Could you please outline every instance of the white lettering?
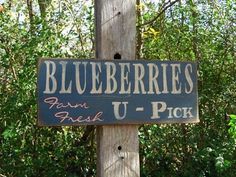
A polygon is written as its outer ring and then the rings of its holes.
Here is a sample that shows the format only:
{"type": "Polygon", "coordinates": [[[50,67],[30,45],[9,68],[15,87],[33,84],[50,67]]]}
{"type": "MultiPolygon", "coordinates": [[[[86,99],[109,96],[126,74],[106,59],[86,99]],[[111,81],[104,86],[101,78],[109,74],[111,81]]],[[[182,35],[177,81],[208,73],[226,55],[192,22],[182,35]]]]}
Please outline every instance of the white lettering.
{"type": "Polygon", "coordinates": [[[134,90],[133,94],[138,94],[140,93],[139,86],[140,84],[141,88],[141,92],[142,94],[146,94],[145,88],[144,86],[143,79],[145,74],[145,70],[143,65],[141,64],[134,64],[133,63],[135,72],[134,75],[135,81],[134,86],[134,90]]]}
{"type": "Polygon", "coordinates": [[[158,68],[156,64],[148,63],[150,64],[147,64],[149,68],[149,89],[148,94],[154,94],[153,88],[154,89],[155,87],[155,92],[156,94],[160,94],[161,92],[160,93],[159,88],[157,80],[159,73],[159,72],[158,68]]]}
{"type": "Polygon", "coordinates": [[[168,119],[169,118],[193,118],[193,116],[191,112],[192,108],[190,107],[181,107],[183,108],[178,107],[174,108],[172,107],[168,107],[167,109],[169,113],[168,119]]]}
{"type": "Polygon", "coordinates": [[[161,64],[163,70],[162,75],[163,73],[163,88],[162,93],[169,93],[167,83],[167,68],[168,64],[161,64]]]}
{"type": "Polygon", "coordinates": [[[176,107],[173,111],[173,114],[175,118],[181,118],[182,116],[182,109],[177,107],[177,109],[176,107]]]}
{"type": "Polygon", "coordinates": [[[106,94],[110,94],[115,92],[117,89],[117,82],[114,76],[115,76],[116,72],[116,65],[113,63],[109,62],[105,62],[106,67],[107,65],[106,70],[106,74],[107,80],[106,82],[107,86],[105,92],[106,94]],[[111,88],[112,86],[111,81],[113,84],[113,88],[111,88]]]}
{"type": "Polygon", "coordinates": [[[128,102],[112,102],[112,104],[114,107],[114,113],[115,117],[117,120],[121,120],[125,118],[127,113],[127,108],[128,102]],[[123,104],[124,106],[123,116],[122,117],[119,112],[120,108],[119,110],[120,104],[123,104]]]}
{"type": "Polygon", "coordinates": [[[183,109],[183,118],[193,118],[192,112],[190,111],[192,111],[192,107],[185,107],[181,108],[183,109]]]}
{"type": "Polygon", "coordinates": [[[172,112],[173,108],[174,107],[168,107],[167,109],[169,112],[168,118],[173,118],[172,112]]]}
{"type": "Polygon", "coordinates": [[[119,64],[121,68],[121,88],[119,92],[121,94],[130,94],[131,90],[131,84],[130,84],[128,79],[128,75],[130,71],[130,64],[128,63],[119,63],[119,64]],[[125,66],[127,69],[126,73],[125,71],[125,66]],[[127,89],[126,87],[125,89],[125,85],[128,85],[127,89]]]}
{"type": "Polygon", "coordinates": [[[51,94],[55,93],[55,92],[57,88],[57,81],[55,77],[54,76],[54,75],[56,71],[56,64],[54,62],[50,61],[44,61],[44,62],[46,65],[46,78],[45,91],[42,93],[51,94]],[[52,86],[50,89],[50,81],[51,79],[52,86]],[[51,67],[51,72],[50,69],[50,65],[51,67]]]}
{"type": "Polygon", "coordinates": [[[92,66],[92,89],[90,93],[93,94],[97,94],[102,93],[102,82],[100,82],[99,77],[100,77],[101,69],[101,63],[94,62],[90,62],[90,63],[92,66]],[[98,68],[99,72],[98,73],[96,68],[98,68]]]}
{"type": "Polygon", "coordinates": [[[152,119],[156,119],[160,118],[160,117],[159,113],[162,112],[164,112],[165,111],[167,106],[165,102],[151,102],[152,106],[152,110],[153,114],[151,118],[152,119]]]}
{"type": "Polygon", "coordinates": [[[79,94],[83,94],[86,89],[86,67],[88,62],[74,62],[73,63],[75,66],[75,75],[76,85],[76,89],[79,94]],[[81,75],[84,75],[84,79],[83,77],[84,82],[83,89],[81,86],[81,81],[80,68],[79,70],[80,66],[81,63],[83,64],[84,68],[84,74],[81,75]]]}
{"type": "Polygon", "coordinates": [[[171,64],[172,70],[172,92],[170,93],[175,94],[181,94],[181,83],[179,81],[179,75],[181,72],[180,68],[180,64],[171,64]],[[177,84],[178,84],[179,88],[177,88],[177,84]]]}
{"type": "Polygon", "coordinates": [[[66,76],[66,68],[67,62],[65,61],[60,61],[59,63],[61,64],[62,68],[62,74],[61,87],[61,91],[60,89],[59,93],[71,93],[71,89],[72,81],[69,82],[69,85],[67,89],[65,88],[66,76]]]}
{"type": "Polygon", "coordinates": [[[185,68],[185,75],[187,82],[189,86],[189,89],[187,89],[187,84],[185,84],[185,93],[190,94],[193,90],[193,83],[192,79],[190,75],[190,71],[191,73],[193,69],[192,70],[192,65],[191,64],[187,64],[185,68]]]}

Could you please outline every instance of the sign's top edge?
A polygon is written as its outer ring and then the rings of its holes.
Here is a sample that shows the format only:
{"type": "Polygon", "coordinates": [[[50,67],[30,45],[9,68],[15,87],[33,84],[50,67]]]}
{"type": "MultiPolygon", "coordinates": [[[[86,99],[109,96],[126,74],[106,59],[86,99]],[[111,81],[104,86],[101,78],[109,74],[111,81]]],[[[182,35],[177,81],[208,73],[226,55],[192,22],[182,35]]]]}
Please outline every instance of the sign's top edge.
{"type": "Polygon", "coordinates": [[[102,59],[86,58],[88,59],[84,58],[83,59],[79,58],[53,58],[41,57],[43,58],[38,58],[39,63],[40,62],[46,60],[74,60],[89,61],[106,62],[110,61],[111,62],[161,62],[166,63],[164,62],[169,63],[169,62],[184,63],[191,63],[195,64],[198,62],[196,61],[186,61],[188,60],[184,61],[170,60],[165,60],[149,59],[136,59],[132,60],[124,59],[102,59]]]}

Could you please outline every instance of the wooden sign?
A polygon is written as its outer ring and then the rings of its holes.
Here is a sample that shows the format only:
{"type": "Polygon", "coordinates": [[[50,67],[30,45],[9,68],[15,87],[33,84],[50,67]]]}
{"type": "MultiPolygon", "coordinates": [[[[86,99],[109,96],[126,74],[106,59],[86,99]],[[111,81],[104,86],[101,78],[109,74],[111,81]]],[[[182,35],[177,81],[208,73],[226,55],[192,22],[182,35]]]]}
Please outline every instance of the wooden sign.
{"type": "Polygon", "coordinates": [[[195,63],[189,62],[157,61],[124,60],[120,61],[102,60],[50,59],[40,59],[38,66],[38,125],[43,126],[80,125],[96,125],[119,124],[134,124],[167,123],[192,123],[199,122],[198,113],[197,88],[197,68],[195,63]]]}

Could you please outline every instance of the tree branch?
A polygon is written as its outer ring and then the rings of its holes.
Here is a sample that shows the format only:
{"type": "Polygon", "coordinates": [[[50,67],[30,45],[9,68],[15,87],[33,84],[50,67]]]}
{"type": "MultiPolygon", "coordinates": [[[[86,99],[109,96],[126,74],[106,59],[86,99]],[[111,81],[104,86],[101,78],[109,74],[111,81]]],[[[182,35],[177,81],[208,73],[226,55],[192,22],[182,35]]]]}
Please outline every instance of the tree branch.
{"type": "Polygon", "coordinates": [[[27,0],[27,5],[29,18],[30,20],[30,31],[33,32],[34,30],[34,16],[32,4],[32,0],[27,0]]]}
{"type": "Polygon", "coordinates": [[[89,137],[94,130],[95,130],[95,126],[93,125],[90,125],[86,126],[86,127],[82,136],[78,142],[76,142],[75,146],[83,146],[81,145],[86,144],[89,139],[89,137]]]}
{"type": "Polygon", "coordinates": [[[163,8],[157,15],[157,16],[152,19],[151,20],[144,23],[138,26],[138,27],[145,26],[149,24],[151,24],[155,22],[165,11],[179,1],[181,0],[176,0],[172,2],[168,5],[163,8]]]}
{"type": "Polygon", "coordinates": [[[38,4],[40,9],[41,18],[44,20],[45,20],[46,14],[46,5],[47,7],[46,2],[45,0],[38,0],[38,4]]]}
{"type": "Polygon", "coordinates": [[[47,12],[46,11],[49,5],[51,4],[51,0],[38,0],[38,4],[40,9],[41,18],[44,20],[45,20],[47,12]]]}
{"type": "Polygon", "coordinates": [[[141,13],[140,4],[140,0],[136,0],[136,6],[138,7],[136,11],[137,21],[138,19],[137,23],[138,25],[136,27],[137,40],[136,47],[136,59],[140,59],[141,57],[142,40],[142,31],[140,27],[140,26],[142,22],[141,13]]]}

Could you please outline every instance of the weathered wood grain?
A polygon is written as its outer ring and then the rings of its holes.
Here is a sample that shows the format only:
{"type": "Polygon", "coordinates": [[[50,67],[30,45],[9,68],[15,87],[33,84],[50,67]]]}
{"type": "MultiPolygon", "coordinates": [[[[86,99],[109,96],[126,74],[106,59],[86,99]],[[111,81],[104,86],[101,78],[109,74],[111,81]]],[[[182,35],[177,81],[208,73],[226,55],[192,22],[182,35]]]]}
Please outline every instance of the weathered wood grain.
{"type": "Polygon", "coordinates": [[[139,152],[138,131],[138,127],[131,125],[121,126],[115,125],[113,126],[101,126],[97,128],[97,138],[98,150],[97,148],[98,153],[97,176],[100,177],[139,177],[139,152]]]}
{"type": "MultiPolygon", "coordinates": [[[[112,59],[116,58],[127,59],[135,59],[135,49],[136,21],[135,0],[95,0],[96,35],[96,59],[112,59]]],[[[97,177],[140,177],[139,154],[138,129],[138,125],[115,125],[111,126],[97,126],[97,177]]]]}
{"type": "Polygon", "coordinates": [[[96,57],[99,59],[113,59],[115,54],[117,53],[121,54],[121,59],[135,59],[135,54],[136,44],[135,40],[136,30],[136,17],[135,4],[135,0],[95,0],[96,30],[96,57]]]}

